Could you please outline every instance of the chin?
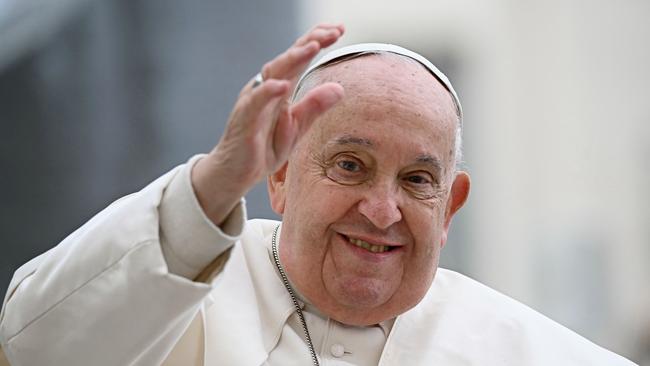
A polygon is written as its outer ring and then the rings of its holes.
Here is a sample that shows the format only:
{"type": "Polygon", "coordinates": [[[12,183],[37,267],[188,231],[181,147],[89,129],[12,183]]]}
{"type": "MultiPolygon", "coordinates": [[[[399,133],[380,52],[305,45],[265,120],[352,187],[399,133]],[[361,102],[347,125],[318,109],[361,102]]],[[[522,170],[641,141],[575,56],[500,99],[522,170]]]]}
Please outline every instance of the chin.
{"type": "Polygon", "coordinates": [[[388,293],[382,289],[378,289],[371,286],[351,286],[343,288],[340,296],[337,296],[340,303],[350,308],[365,311],[382,306],[391,298],[392,293],[388,293]]]}
{"type": "Polygon", "coordinates": [[[338,321],[345,324],[359,326],[365,326],[375,324],[394,317],[399,314],[390,311],[392,306],[389,302],[394,294],[393,289],[386,288],[385,284],[379,284],[374,281],[363,280],[349,283],[338,288],[337,291],[330,292],[330,296],[334,303],[333,312],[329,316],[338,321]]]}
{"type": "Polygon", "coordinates": [[[327,315],[331,318],[341,323],[352,326],[367,326],[374,325],[387,320],[394,318],[402,312],[391,311],[387,306],[379,306],[381,307],[371,309],[367,308],[349,308],[345,307],[333,313],[327,315]]]}
{"type": "Polygon", "coordinates": [[[392,286],[380,281],[365,279],[361,280],[351,281],[341,285],[335,292],[329,292],[332,307],[328,311],[324,309],[328,316],[344,324],[356,326],[364,326],[373,325],[394,318],[416,306],[426,294],[428,286],[419,291],[412,292],[406,296],[397,293],[400,288],[399,284],[392,286]]]}

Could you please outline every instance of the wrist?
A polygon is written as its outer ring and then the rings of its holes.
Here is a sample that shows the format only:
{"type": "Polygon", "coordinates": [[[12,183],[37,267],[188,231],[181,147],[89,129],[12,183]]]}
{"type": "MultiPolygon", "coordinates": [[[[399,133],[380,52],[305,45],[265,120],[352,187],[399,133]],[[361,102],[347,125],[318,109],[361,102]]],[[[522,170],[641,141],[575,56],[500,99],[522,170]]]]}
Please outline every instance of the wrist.
{"type": "Polygon", "coordinates": [[[192,168],[191,173],[191,178],[192,188],[201,208],[206,216],[217,226],[221,226],[225,220],[247,192],[249,187],[245,181],[239,180],[230,176],[232,172],[225,168],[211,155],[207,155],[199,160],[192,168]]]}

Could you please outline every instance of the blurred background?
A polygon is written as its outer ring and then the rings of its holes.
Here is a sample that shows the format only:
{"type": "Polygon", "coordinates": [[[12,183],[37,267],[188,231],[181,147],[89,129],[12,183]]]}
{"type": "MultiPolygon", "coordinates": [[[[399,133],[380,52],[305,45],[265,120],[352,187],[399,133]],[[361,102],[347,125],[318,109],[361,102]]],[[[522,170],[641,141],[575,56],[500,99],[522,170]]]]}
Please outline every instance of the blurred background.
{"type": "MultiPolygon", "coordinates": [[[[0,296],[5,292],[13,271],[22,263],[53,246],[113,200],[137,189],[196,153],[210,150],[218,139],[239,90],[262,66],[317,21],[343,21],[348,29],[342,44],[377,41],[401,44],[428,57],[451,78],[465,109],[465,167],[474,178],[468,206],[456,217],[450,241],[443,251],[442,266],[457,270],[515,298],[594,341],[643,365],[650,365],[650,101],[650,2],[644,0],[484,1],[474,0],[402,1],[284,0],[268,1],[202,0],[0,0],[0,296]]],[[[250,217],[275,217],[267,203],[265,186],[261,185],[247,196],[250,217]]]]}

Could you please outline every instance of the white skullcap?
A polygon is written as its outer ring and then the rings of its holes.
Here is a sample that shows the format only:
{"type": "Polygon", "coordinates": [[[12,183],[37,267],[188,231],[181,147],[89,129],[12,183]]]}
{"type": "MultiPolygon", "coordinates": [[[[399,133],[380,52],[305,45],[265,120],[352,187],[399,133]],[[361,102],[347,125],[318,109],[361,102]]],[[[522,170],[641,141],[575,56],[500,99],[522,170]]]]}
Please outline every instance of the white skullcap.
{"type": "Polygon", "coordinates": [[[392,53],[408,57],[418,62],[427,68],[438,81],[448,90],[452,97],[455,104],[460,121],[462,121],[462,108],[458,97],[451,83],[445,75],[435,66],[423,56],[415,52],[396,45],[379,43],[362,43],[348,46],[333,50],[327,53],[309,67],[303,74],[299,80],[295,91],[294,92],[294,97],[303,81],[311,72],[347,56],[356,56],[384,52],[392,53]]]}

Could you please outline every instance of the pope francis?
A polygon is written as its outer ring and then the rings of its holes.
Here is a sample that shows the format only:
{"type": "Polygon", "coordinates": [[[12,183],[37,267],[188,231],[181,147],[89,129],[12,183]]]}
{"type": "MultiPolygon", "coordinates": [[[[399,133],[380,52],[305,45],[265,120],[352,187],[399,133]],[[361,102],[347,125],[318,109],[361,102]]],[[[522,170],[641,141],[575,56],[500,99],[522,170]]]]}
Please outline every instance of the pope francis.
{"type": "Polygon", "coordinates": [[[453,216],[467,199],[471,183],[468,174],[458,169],[461,153],[462,108],[450,81],[424,57],[400,47],[383,44],[360,44],[333,51],[306,68],[319,51],[335,43],[344,33],[343,25],[320,24],[298,39],[288,50],[271,61],[242,89],[220,141],[210,153],[196,156],[139,191],[113,203],[54,248],[22,266],[13,276],[0,317],[0,340],[8,361],[15,366],[52,365],[497,365],[632,365],[629,361],[598,346],[523,305],[460,274],[437,267],[453,216]],[[247,220],[244,196],[255,183],[266,177],[272,207],[283,221],[247,220]]]}

